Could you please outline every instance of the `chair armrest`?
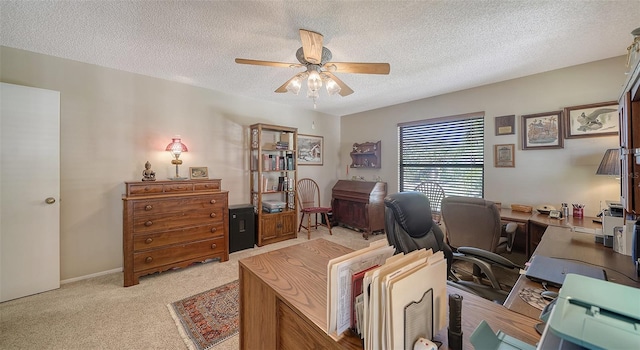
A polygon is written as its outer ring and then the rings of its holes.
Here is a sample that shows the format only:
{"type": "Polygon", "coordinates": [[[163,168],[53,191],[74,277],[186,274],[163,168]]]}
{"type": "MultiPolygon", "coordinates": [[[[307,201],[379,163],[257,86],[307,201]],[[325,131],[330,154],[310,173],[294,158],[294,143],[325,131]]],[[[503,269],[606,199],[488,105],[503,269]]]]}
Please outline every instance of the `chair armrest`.
{"type": "Polygon", "coordinates": [[[517,223],[513,222],[510,222],[505,225],[505,231],[508,235],[515,234],[515,231],[516,233],[518,227],[517,223]]]}
{"type": "Polygon", "coordinates": [[[458,252],[468,256],[472,256],[490,263],[500,265],[506,268],[514,269],[517,268],[521,268],[521,266],[515,264],[506,258],[497,254],[482,249],[471,247],[458,247],[458,252]]]}

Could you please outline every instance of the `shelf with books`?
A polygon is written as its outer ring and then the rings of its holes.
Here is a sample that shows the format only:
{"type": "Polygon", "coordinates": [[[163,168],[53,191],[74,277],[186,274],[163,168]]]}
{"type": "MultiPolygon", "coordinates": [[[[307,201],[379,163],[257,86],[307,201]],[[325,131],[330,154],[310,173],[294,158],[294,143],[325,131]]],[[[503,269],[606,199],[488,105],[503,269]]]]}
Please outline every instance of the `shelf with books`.
{"type": "Polygon", "coordinates": [[[297,181],[297,169],[296,152],[297,128],[264,124],[255,124],[250,126],[250,160],[251,202],[257,217],[257,244],[260,246],[296,237],[297,209],[295,185],[297,181]]]}

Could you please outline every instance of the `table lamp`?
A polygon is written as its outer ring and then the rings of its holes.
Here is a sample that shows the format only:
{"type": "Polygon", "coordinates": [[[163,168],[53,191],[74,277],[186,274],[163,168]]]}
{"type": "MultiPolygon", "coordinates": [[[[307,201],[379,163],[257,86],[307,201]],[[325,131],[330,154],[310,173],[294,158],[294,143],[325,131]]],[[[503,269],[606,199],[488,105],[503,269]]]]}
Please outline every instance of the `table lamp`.
{"type": "Polygon", "coordinates": [[[620,176],[620,160],[619,149],[607,149],[596,172],[597,175],[607,175],[620,176]]]}
{"type": "Polygon", "coordinates": [[[175,159],[170,162],[175,165],[176,172],[175,173],[175,177],[168,179],[173,180],[184,180],[188,178],[179,176],[179,165],[183,163],[179,158],[182,152],[187,152],[188,150],[187,146],[181,142],[181,137],[177,136],[172,138],[172,142],[166,146],[166,151],[170,152],[175,159]]]}

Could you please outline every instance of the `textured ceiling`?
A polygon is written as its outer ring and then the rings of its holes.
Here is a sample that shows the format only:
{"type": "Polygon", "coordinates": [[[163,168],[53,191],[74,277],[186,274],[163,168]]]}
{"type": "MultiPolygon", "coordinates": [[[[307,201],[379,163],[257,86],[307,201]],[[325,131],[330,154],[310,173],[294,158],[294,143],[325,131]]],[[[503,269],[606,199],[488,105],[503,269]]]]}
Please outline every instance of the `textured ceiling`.
{"type": "Polygon", "coordinates": [[[485,1],[231,1],[2,1],[0,5],[0,45],[7,46],[176,81],[224,92],[313,110],[313,102],[304,95],[278,94],[272,92],[301,69],[242,65],[234,63],[235,57],[296,63],[295,52],[301,46],[298,29],[302,28],[323,33],[325,46],[330,49],[336,62],[389,62],[391,67],[390,75],[335,74],[356,92],[346,97],[330,96],[321,91],[317,111],[335,115],[345,115],[598,60],[627,54],[625,49],[632,41],[631,31],[640,26],[640,0],[524,1],[489,0],[485,1]]]}

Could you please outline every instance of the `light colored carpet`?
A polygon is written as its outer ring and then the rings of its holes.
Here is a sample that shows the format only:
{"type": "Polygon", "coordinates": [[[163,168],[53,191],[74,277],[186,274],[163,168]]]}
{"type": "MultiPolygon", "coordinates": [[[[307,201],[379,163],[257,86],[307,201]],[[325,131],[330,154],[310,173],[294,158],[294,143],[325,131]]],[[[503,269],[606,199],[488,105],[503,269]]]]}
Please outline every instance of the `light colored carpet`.
{"type": "MultiPolygon", "coordinates": [[[[165,305],[238,279],[238,260],[253,255],[307,241],[307,233],[303,230],[296,239],[230,254],[230,261],[222,263],[216,261],[205,264],[196,264],[188,268],[174,270],[142,277],[139,285],[123,288],[123,273],[116,273],[63,285],[60,289],[6,302],[0,304],[0,349],[187,349],[174,322],[165,305]]],[[[313,230],[311,239],[323,238],[354,249],[364,248],[372,241],[386,238],[383,234],[370,236],[368,241],[363,239],[361,233],[343,228],[334,228],[332,237],[325,228],[321,227],[317,231],[313,230]]],[[[216,346],[211,350],[238,349],[238,335],[216,346]]]]}

